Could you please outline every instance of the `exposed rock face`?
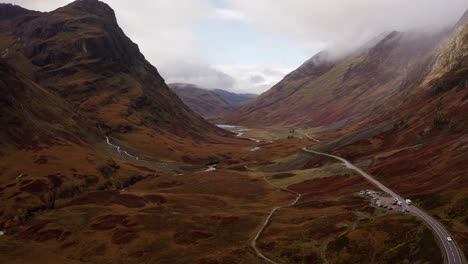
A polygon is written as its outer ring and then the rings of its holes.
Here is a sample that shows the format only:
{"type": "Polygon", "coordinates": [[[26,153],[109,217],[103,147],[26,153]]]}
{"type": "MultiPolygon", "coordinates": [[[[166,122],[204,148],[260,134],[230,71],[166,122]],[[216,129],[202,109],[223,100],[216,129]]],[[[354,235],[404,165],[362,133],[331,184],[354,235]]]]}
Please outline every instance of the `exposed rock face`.
{"type": "Polygon", "coordinates": [[[49,74],[57,74],[55,70],[72,61],[84,62],[90,60],[95,60],[92,70],[98,70],[107,69],[115,72],[124,71],[128,72],[139,61],[144,61],[144,57],[140,53],[137,45],[132,42],[123,32],[118,25],[113,10],[107,5],[101,2],[92,0],[84,0],[71,3],[67,6],[46,14],[40,14],[33,18],[29,17],[17,23],[17,28],[14,33],[16,37],[20,38],[24,55],[32,61],[34,65],[42,67],[48,65],[47,69],[49,74]]]}

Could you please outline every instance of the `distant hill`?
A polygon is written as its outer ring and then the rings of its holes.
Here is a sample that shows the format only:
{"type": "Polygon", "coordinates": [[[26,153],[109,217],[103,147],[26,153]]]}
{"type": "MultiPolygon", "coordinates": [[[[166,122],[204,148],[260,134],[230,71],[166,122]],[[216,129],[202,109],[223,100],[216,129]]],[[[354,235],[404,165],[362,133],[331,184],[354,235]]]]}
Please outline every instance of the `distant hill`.
{"type": "Polygon", "coordinates": [[[180,83],[169,84],[169,86],[182,100],[191,109],[206,119],[211,119],[226,115],[234,111],[244,104],[256,98],[257,95],[253,94],[238,94],[219,89],[213,90],[209,90],[192,84],[180,83]]]}
{"type": "Polygon", "coordinates": [[[259,96],[257,94],[245,93],[239,94],[220,89],[216,89],[212,91],[219,95],[225,100],[231,104],[239,106],[249,102],[253,100],[259,96]]]}

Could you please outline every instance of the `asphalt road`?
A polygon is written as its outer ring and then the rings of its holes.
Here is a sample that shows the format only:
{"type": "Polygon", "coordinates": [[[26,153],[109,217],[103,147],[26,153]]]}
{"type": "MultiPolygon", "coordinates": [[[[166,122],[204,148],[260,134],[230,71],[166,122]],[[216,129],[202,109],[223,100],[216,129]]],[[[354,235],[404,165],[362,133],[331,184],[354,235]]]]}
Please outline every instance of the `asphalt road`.
{"type": "Polygon", "coordinates": [[[316,151],[310,150],[305,147],[302,150],[307,152],[330,157],[339,160],[344,163],[345,166],[357,172],[382,190],[393,197],[397,198],[401,201],[403,201],[403,208],[416,215],[419,217],[431,227],[439,239],[443,247],[447,260],[447,264],[463,264],[460,252],[454,241],[450,242],[447,239],[447,237],[452,237],[440,223],[417,207],[413,205],[408,206],[405,202],[404,204],[405,199],[400,196],[375,179],[371,176],[352,164],[348,161],[340,157],[333,155],[316,151]]]}

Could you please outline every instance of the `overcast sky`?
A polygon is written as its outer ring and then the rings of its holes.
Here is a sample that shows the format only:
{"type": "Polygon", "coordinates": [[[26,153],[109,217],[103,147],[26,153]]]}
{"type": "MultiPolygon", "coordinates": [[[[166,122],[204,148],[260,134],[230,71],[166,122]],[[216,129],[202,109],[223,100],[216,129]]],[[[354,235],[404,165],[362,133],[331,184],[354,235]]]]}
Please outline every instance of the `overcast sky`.
{"type": "MultiPolygon", "coordinates": [[[[468,7],[468,0],[271,0],[103,0],[115,10],[120,25],[129,37],[140,46],[143,53],[150,62],[156,66],[167,82],[188,82],[212,89],[217,88],[240,92],[249,92],[260,93],[268,89],[291,71],[322,49],[330,49],[337,54],[344,53],[379,33],[391,30],[406,30],[419,28],[432,29],[454,23],[468,7]]],[[[6,0],[29,9],[44,11],[50,11],[73,1],[67,0],[6,0]]]]}

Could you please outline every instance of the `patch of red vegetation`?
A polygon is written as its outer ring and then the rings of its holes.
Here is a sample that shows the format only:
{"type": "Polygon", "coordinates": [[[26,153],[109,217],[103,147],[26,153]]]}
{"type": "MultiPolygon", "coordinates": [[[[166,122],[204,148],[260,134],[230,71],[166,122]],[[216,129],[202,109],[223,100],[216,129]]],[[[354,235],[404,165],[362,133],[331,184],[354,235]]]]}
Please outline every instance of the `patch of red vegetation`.
{"type": "Polygon", "coordinates": [[[58,240],[61,236],[63,232],[63,230],[57,229],[48,229],[50,230],[45,230],[38,233],[37,234],[34,240],[40,242],[46,241],[49,240],[54,239],[58,240]]]}
{"type": "Polygon", "coordinates": [[[46,156],[42,155],[38,157],[38,159],[33,162],[36,164],[47,164],[48,162],[48,158],[46,156]]]}
{"type": "Polygon", "coordinates": [[[48,224],[54,221],[53,219],[48,219],[44,220],[39,220],[35,222],[35,223],[25,230],[19,233],[18,238],[23,239],[27,239],[31,240],[34,239],[35,235],[41,230],[48,224]]]}
{"type": "Polygon", "coordinates": [[[231,170],[242,171],[247,171],[247,170],[244,165],[239,165],[237,166],[231,166],[227,168],[231,170]]]}
{"type": "Polygon", "coordinates": [[[228,225],[233,223],[239,220],[239,217],[235,216],[225,216],[213,215],[215,216],[210,216],[209,219],[218,225],[228,225]]]}
{"type": "Polygon", "coordinates": [[[29,184],[22,187],[19,189],[22,191],[37,195],[47,190],[48,185],[43,181],[41,180],[35,180],[29,184]]]}
{"type": "Polygon", "coordinates": [[[312,196],[323,195],[335,195],[340,193],[344,190],[349,191],[357,191],[361,189],[369,188],[372,186],[361,177],[355,175],[351,176],[332,176],[310,180],[305,181],[301,183],[292,185],[287,188],[292,190],[303,194],[308,197],[312,196]]]}
{"type": "Polygon", "coordinates": [[[327,201],[313,200],[315,201],[304,202],[306,203],[300,203],[297,207],[317,208],[319,209],[321,208],[325,208],[342,205],[343,203],[344,202],[336,201],[327,201]]]}
{"type": "Polygon", "coordinates": [[[163,204],[167,202],[164,196],[153,194],[151,195],[144,195],[143,198],[147,201],[153,203],[159,204],[163,204]]]}
{"type": "Polygon", "coordinates": [[[8,197],[6,198],[9,199],[13,198],[21,194],[21,192],[15,192],[15,193],[11,195],[8,197]]]}
{"type": "Polygon", "coordinates": [[[129,163],[125,163],[125,164],[135,168],[141,171],[152,173],[156,173],[157,171],[146,167],[144,166],[140,166],[129,163]]]}
{"type": "Polygon", "coordinates": [[[107,205],[116,204],[131,208],[137,208],[145,206],[145,199],[139,196],[128,194],[121,194],[116,190],[109,191],[103,191],[91,192],[84,195],[73,200],[68,204],[72,206],[77,205],[93,204],[102,205],[107,205]]]}
{"type": "Polygon", "coordinates": [[[55,188],[57,188],[61,186],[63,182],[62,177],[61,179],[60,174],[57,174],[53,175],[49,175],[45,176],[50,180],[54,187],[55,188]]]}
{"type": "Polygon", "coordinates": [[[272,174],[272,179],[282,179],[292,177],[296,175],[297,174],[291,173],[281,173],[273,175],[272,174]]]}
{"type": "Polygon", "coordinates": [[[97,230],[109,230],[115,228],[118,224],[122,224],[123,222],[127,221],[127,216],[123,215],[105,215],[97,218],[98,223],[93,224],[92,223],[91,228],[97,230]]]}
{"type": "Polygon", "coordinates": [[[68,231],[63,233],[62,234],[59,240],[59,241],[63,241],[67,239],[68,237],[72,235],[72,233],[68,231]]]}
{"type": "Polygon", "coordinates": [[[72,241],[67,243],[66,243],[60,246],[62,247],[59,248],[63,249],[66,249],[73,246],[78,244],[78,242],[76,241],[72,241]]]}
{"type": "Polygon", "coordinates": [[[116,204],[122,205],[127,207],[130,208],[135,208],[144,207],[145,205],[145,199],[139,196],[127,194],[120,194],[116,196],[115,196],[112,202],[116,204]]]}
{"type": "Polygon", "coordinates": [[[181,159],[184,163],[190,164],[194,164],[197,162],[191,158],[187,156],[182,156],[181,159]]]}
{"type": "Polygon", "coordinates": [[[271,165],[275,164],[275,162],[269,161],[265,161],[257,163],[257,165],[264,166],[271,165]]]}
{"type": "Polygon", "coordinates": [[[177,244],[189,245],[190,244],[195,244],[200,240],[208,239],[209,238],[213,236],[213,234],[207,232],[201,231],[181,231],[183,232],[178,232],[174,234],[174,239],[177,244]]]}
{"type": "Polygon", "coordinates": [[[276,243],[274,242],[264,243],[262,242],[258,244],[258,247],[263,251],[270,252],[274,250],[276,245],[276,243]]]}
{"type": "Polygon", "coordinates": [[[173,181],[162,182],[157,185],[160,188],[170,188],[179,186],[183,185],[183,183],[178,181],[173,180],[173,181]]]}
{"type": "Polygon", "coordinates": [[[318,240],[319,240],[328,236],[330,236],[330,234],[338,234],[343,232],[347,230],[347,228],[343,226],[337,226],[337,224],[341,222],[339,219],[328,219],[325,221],[320,222],[320,224],[315,225],[307,231],[310,233],[308,235],[312,238],[318,240]]]}
{"type": "Polygon", "coordinates": [[[119,194],[119,191],[115,190],[111,190],[107,191],[101,191],[91,192],[84,195],[73,200],[68,204],[71,205],[76,205],[95,204],[105,204],[109,203],[112,199],[114,197],[119,194]]]}
{"type": "Polygon", "coordinates": [[[16,183],[12,183],[10,184],[9,184],[1,188],[0,187],[0,191],[2,191],[9,188],[16,186],[16,183]]]}
{"type": "Polygon", "coordinates": [[[224,160],[221,162],[227,165],[232,165],[239,164],[240,162],[239,160],[228,159],[224,160]]]}
{"type": "Polygon", "coordinates": [[[314,157],[313,159],[308,161],[303,167],[302,169],[307,170],[305,169],[317,168],[322,167],[324,164],[324,158],[320,157],[314,157]]]}
{"type": "Polygon", "coordinates": [[[143,255],[147,252],[145,251],[135,251],[128,254],[129,257],[139,258],[144,256],[143,255]]]}
{"type": "Polygon", "coordinates": [[[117,244],[127,244],[138,237],[135,230],[130,228],[126,228],[128,229],[117,229],[113,234],[112,239],[112,243],[117,244]]]}
{"type": "Polygon", "coordinates": [[[21,180],[20,185],[23,186],[33,181],[30,179],[27,180],[22,181],[21,180]]]}
{"type": "Polygon", "coordinates": [[[304,261],[304,263],[313,264],[317,264],[321,263],[321,259],[319,255],[312,252],[312,253],[308,254],[310,255],[305,256],[304,261]]]}

